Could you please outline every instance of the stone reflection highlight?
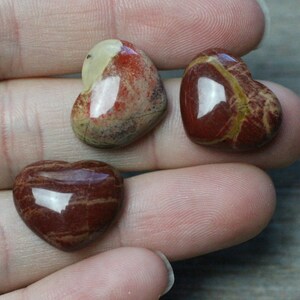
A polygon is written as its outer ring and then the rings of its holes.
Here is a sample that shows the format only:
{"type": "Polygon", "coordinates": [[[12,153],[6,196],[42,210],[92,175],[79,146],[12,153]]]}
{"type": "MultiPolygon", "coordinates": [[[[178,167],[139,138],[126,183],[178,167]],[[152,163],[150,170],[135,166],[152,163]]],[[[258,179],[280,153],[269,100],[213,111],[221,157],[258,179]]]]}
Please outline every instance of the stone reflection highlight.
{"type": "Polygon", "coordinates": [[[53,246],[65,251],[72,251],[83,247],[106,232],[106,231],[117,218],[121,209],[123,198],[123,180],[120,174],[117,170],[105,163],[96,161],[82,161],[75,163],[70,163],[59,161],[41,161],[26,167],[16,178],[13,190],[14,203],[19,214],[30,229],[43,239],[53,246]]]}
{"type": "Polygon", "coordinates": [[[94,86],[93,91],[91,97],[90,118],[98,118],[99,116],[107,114],[114,107],[119,92],[120,82],[120,76],[113,76],[104,79],[94,86]]]}
{"type": "Polygon", "coordinates": [[[202,117],[212,111],[215,107],[215,106],[221,102],[226,102],[225,88],[222,85],[215,81],[209,78],[205,77],[200,77],[198,81],[198,97],[199,101],[198,108],[198,112],[197,117],[198,119],[202,117]]]}
{"type": "Polygon", "coordinates": [[[32,188],[32,192],[33,196],[36,200],[35,201],[37,205],[41,206],[53,211],[60,213],[65,210],[69,203],[73,194],[74,193],[65,193],[57,192],[42,188],[32,188]]]}
{"type": "Polygon", "coordinates": [[[107,174],[100,173],[96,173],[96,172],[84,169],[77,169],[73,170],[69,169],[68,170],[58,171],[46,171],[40,172],[36,175],[43,177],[55,180],[56,181],[64,181],[66,185],[67,184],[79,184],[81,183],[86,184],[87,181],[98,182],[100,182],[106,179],[109,175],[107,174]]]}

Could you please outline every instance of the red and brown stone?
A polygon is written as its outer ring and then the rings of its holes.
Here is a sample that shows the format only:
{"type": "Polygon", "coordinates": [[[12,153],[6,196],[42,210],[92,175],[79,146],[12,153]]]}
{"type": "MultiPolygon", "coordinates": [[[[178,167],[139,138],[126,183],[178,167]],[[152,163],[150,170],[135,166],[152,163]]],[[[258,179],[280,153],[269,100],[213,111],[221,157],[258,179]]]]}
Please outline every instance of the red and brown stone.
{"type": "Polygon", "coordinates": [[[103,234],[116,219],[119,214],[122,205],[123,195],[123,180],[119,172],[110,166],[102,162],[94,161],[82,161],[74,163],[70,163],[59,161],[41,161],[34,164],[27,166],[16,178],[13,189],[13,193],[15,205],[19,214],[26,224],[32,230],[39,236],[50,244],[64,251],[70,251],[78,249],[86,245],[103,234]]]}
{"type": "Polygon", "coordinates": [[[233,56],[226,51],[221,49],[210,49],[199,54],[188,66],[185,71],[181,85],[180,96],[180,101],[182,118],[185,130],[190,139],[198,144],[212,146],[227,150],[244,151],[257,149],[268,143],[274,138],[277,133],[281,123],[282,115],[280,103],[276,97],[267,87],[253,79],[245,63],[239,58],[233,56]]]}
{"type": "Polygon", "coordinates": [[[126,41],[114,40],[105,40],[96,45],[89,53],[84,62],[82,72],[82,77],[84,88],[74,104],[71,115],[72,128],[76,135],[83,141],[90,145],[101,148],[112,148],[125,146],[133,142],[148,132],[161,121],[167,108],[167,97],[162,82],[155,66],[143,51],[139,50],[132,44],[126,41]]]}

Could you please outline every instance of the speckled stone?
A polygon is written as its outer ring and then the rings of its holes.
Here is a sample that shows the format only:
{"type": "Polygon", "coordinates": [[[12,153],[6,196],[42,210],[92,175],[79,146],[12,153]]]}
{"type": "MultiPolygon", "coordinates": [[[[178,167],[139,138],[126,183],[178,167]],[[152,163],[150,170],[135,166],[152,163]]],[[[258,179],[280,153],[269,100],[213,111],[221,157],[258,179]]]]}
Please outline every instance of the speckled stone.
{"type": "Polygon", "coordinates": [[[74,163],[70,163],[59,161],[41,161],[26,167],[16,178],[13,190],[13,194],[15,205],[19,214],[30,229],[43,239],[53,246],[65,251],[72,251],[83,247],[103,234],[107,229],[116,219],[119,214],[123,198],[123,180],[118,171],[103,162],[93,161],[82,161],[74,163]]]}
{"type": "Polygon", "coordinates": [[[126,41],[114,40],[105,40],[96,45],[87,55],[83,65],[82,73],[82,77],[84,88],[74,104],[71,115],[71,121],[73,130],[78,138],[90,145],[101,148],[113,148],[125,146],[135,141],[147,133],[157,125],[162,119],[167,108],[167,97],[162,82],[155,66],[143,51],[139,50],[132,44],[126,41]]]}
{"type": "Polygon", "coordinates": [[[234,56],[222,49],[210,49],[199,54],[188,66],[185,71],[181,85],[180,96],[180,101],[182,118],[185,130],[191,140],[198,144],[210,146],[226,150],[241,151],[255,150],[269,143],[276,135],[279,129],[282,118],[282,113],[280,104],[274,93],[261,83],[254,81],[245,63],[239,58],[234,56]]]}

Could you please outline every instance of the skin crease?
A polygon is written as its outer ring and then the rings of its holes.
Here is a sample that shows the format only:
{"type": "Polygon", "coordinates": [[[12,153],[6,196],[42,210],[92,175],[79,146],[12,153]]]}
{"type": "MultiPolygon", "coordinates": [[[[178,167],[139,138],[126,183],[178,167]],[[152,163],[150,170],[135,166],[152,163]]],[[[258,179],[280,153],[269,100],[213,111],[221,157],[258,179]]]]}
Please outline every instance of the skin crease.
{"type": "MultiPolygon", "coordinates": [[[[280,86],[271,83],[267,84],[282,102],[284,119],[279,135],[272,145],[261,151],[245,155],[231,155],[205,149],[189,142],[184,133],[180,117],[178,102],[180,80],[176,79],[165,82],[169,100],[168,114],[164,122],[150,135],[138,143],[120,151],[110,152],[95,150],[79,142],[72,133],[69,123],[70,108],[82,87],[80,80],[36,78],[4,81],[0,83],[0,189],[0,241],[0,293],[11,293],[0,296],[0,300],[15,299],[36,299],[35,295],[45,295],[45,299],[74,299],[74,286],[80,290],[81,299],[118,299],[153,299],[157,299],[167,285],[167,272],[162,262],[151,250],[161,250],[171,260],[184,259],[240,243],[258,234],[268,223],[274,211],[275,199],[274,187],[266,174],[249,163],[265,168],[282,166],[289,164],[300,156],[299,147],[300,125],[298,119],[300,111],[300,100],[295,94],[280,86]],[[20,220],[12,202],[11,187],[15,176],[24,165],[42,159],[78,160],[83,159],[98,159],[103,160],[122,170],[167,169],[134,177],[125,181],[126,195],[125,217],[102,241],[71,255],[63,253],[49,246],[32,233],[20,220]],[[107,260],[121,267],[108,269],[104,264],[107,260]],[[104,290],[103,277],[111,280],[104,290]],[[112,294],[116,286],[120,287],[117,294],[112,294]],[[128,245],[135,248],[118,248],[128,245]],[[137,265],[131,262],[136,258],[137,265]]],[[[226,48],[239,55],[246,53],[258,45],[264,29],[263,16],[255,0],[224,0],[150,1],[118,1],[118,6],[112,6],[117,1],[78,0],[73,2],[56,0],[39,2],[10,0],[0,3],[1,10],[0,45],[1,60],[0,75],[2,79],[53,75],[79,71],[84,57],[91,46],[103,38],[116,37],[131,41],[138,47],[145,50],[159,68],[175,68],[184,66],[200,51],[212,46],[226,48]]]]}

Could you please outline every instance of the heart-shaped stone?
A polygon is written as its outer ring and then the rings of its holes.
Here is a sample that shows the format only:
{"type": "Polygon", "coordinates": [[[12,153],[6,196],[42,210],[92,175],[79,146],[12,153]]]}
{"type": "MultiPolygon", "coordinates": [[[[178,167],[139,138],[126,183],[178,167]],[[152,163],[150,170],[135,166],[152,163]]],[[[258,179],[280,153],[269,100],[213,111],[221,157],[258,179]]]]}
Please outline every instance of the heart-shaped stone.
{"type": "Polygon", "coordinates": [[[128,145],[151,130],[162,119],[167,107],[167,97],[162,82],[155,66],[143,51],[139,50],[132,44],[126,41],[114,40],[105,40],[96,45],[87,55],[82,68],[82,77],[84,88],[74,104],[71,115],[71,121],[73,130],[79,139],[90,145],[101,148],[113,148],[128,145]]]}
{"type": "Polygon", "coordinates": [[[13,194],[15,205],[19,214],[26,224],[32,230],[39,236],[50,244],[64,251],[72,251],[80,248],[102,235],[115,220],[120,211],[123,198],[123,180],[119,172],[110,166],[102,162],[94,161],[82,161],[74,163],[70,163],[59,161],[41,161],[26,167],[16,178],[13,190],[13,194]]]}
{"type": "Polygon", "coordinates": [[[187,135],[197,144],[213,146],[227,150],[244,151],[257,149],[271,141],[277,133],[281,123],[282,115],[280,103],[276,97],[267,87],[253,79],[245,63],[239,58],[233,56],[226,51],[221,49],[210,49],[199,54],[188,66],[185,71],[181,85],[180,96],[181,111],[183,123],[187,135]]]}

